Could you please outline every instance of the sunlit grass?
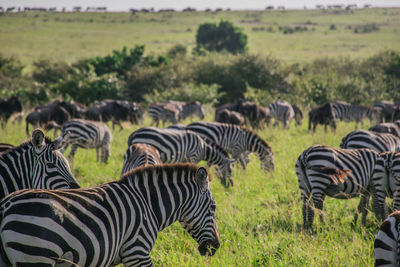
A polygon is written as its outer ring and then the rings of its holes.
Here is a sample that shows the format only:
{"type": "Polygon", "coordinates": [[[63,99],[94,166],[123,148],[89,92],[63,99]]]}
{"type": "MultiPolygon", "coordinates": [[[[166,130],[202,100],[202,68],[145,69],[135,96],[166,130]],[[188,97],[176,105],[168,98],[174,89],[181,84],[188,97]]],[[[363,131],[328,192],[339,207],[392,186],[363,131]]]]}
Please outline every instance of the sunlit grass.
{"type": "MultiPolygon", "coordinates": [[[[221,246],[214,257],[201,257],[197,250],[198,244],[176,223],[162,231],[159,235],[151,255],[156,266],[325,266],[373,266],[373,240],[379,225],[371,214],[367,217],[367,224],[365,228],[358,225],[353,230],[351,224],[359,199],[343,200],[327,198],[324,205],[325,224],[321,223],[317,217],[315,221],[315,234],[304,233],[301,228],[302,220],[300,196],[294,168],[295,161],[301,152],[312,144],[323,144],[338,146],[342,137],[354,129],[354,124],[340,123],[335,135],[329,131],[325,133],[320,126],[315,134],[308,134],[305,121],[299,129],[292,125],[288,132],[278,128],[266,128],[257,133],[270,144],[274,153],[275,169],[271,174],[261,171],[258,159],[252,155],[250,164],[244,172],[236,165],[233,176],[235,184],[233,188],[224,188],[216,177],[214,171],[210,170],[212,178],[211,188],[217,203],[217,220],[221,242],[221,246]]],[[[119,178],[123,157],[127,147],[127,140],[130,133],[139,127],[125,124],[125,129],[120,132],[118,127],[113,131],[112,152],[108,165],[95,162],[95,150],[78,149],[73,164],[73,172],[83,187],[93,186],[119,178]]],[[[17,144],[25,140],[24,125],[10,125],[0,132],[0,142],[17,144]]],[[[145,124],[149,124],[150,120],[146,117],[145,124]]]]}

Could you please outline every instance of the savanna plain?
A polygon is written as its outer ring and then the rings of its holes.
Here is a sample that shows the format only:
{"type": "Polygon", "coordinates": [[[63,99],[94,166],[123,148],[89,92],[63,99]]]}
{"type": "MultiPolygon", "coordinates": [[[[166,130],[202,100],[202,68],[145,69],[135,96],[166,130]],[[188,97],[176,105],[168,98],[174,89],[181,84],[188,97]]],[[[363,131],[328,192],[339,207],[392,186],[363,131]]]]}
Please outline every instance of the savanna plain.
{"type": "MultiPolygon", "coordinates": [[[[42,58],[72,62],[82,58],[105,55],[124,46],[132,47],[136,44],[145,44],[147,53],[163,53],[176,44],[182,44],[192,49],[195,45],[195,36],[198,25],[205,22],[217,22],[223,19],[231,20],[248,35],[249,52],[274,56],[286,63],[307,62],[317,58],[345,56],[353,58],[366,58],[385,49],[398,49],[400,45],[400,9],[363,9],[350,12],[313,10],[295,11],[248,11],[173,13],[87,13],[27,13],[0,15],[0,52],[6,55],[18,57],[27,67],[26,72],[30,71],[30,65],[36,60],[42,58]],[[354,34],[354,26],[372,23],[378,25],[380,30],[364,34],[354,34]],[[278,28],[300,26],[308,29],[294,34],[285,34],[278,28]]],[[[327,198],[324,207],[325,222],[321,223],[316,216],[312,234],[302,231],[302,206],[294,165],[300,153],[313,144],[324,144],[338,147],[341,139],[355,127],[354,123],[340,122],[336,133],[318,128],[315,133],[309,133],[307,115],[301,126],[296,128],[293,122],[289,130],[269,127],[257,131],[258,135],[268,142],[274,154],[275,170],[269,173],[261,171],[258,159],[252,155],[250,163],[245,171],[236,165],[233,173],[234,187],[226,188],[221,185],[213,169],[210,169],[211,189],[217,203],[217,222],[222,246],[213,257],[201,257],[197,250],[197,244],[177,222],[160,233],[151,254],[155,266],[373,266],[373,241],[379,225],[372,213],[368,215],[366,227],[351,224],[359,199],[343,200],[327,198]]],[[[108,164],[100,164],[95,162],[95,151],[79,149],[75,156],[72,170],[82,187],[89,187],[118,179],[121,168],[129,134],[140,127],[150,125],[150,118],[146,115],[143,125],[124,124],[125,128],[120,132],[118,127],[113,132],[111,156],[108,164]]],[[[9,125],[0,131],[0,141],[17,145],[26,139],[24,124],[9,125]]],[[[214,113],[211,107],[207,106],[206,121],[212,121],[214,113]]],[[[371,122],[366,122],[363,128],[368,128],[371,122]]]]}

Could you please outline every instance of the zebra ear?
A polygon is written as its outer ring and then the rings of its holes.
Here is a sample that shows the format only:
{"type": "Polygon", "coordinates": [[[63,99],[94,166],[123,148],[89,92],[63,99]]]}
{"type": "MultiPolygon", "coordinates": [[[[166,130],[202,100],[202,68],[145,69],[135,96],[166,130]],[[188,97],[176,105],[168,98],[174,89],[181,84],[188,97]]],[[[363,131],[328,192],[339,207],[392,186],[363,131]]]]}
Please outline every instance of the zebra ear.
{"type": "Polygon", "coordinates": [[[204,189],[208,187],[208,175],[207,170],[203,167],[199,167],[196,173],[196,180],[198,184],[199,184],[201,188],[205,188],[204,189]]]}
{"type": "Polygon", "coordinates": [[[31,141],[33,145],[34,145],[36,149],[41,149],[43,147],[44,143],[44,141],[45,137],[43,132],[38,128],[34,130],[32,134],[32,139],[31,141]]]}

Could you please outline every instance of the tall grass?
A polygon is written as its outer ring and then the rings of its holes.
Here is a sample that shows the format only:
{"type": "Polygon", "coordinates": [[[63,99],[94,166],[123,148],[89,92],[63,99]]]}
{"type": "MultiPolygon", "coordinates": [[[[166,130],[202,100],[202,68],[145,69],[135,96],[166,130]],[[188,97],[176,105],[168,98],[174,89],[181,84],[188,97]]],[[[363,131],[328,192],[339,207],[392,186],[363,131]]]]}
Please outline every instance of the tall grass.
{"type": "MultiPolygon", "coordinates": [[[[275,169],[271,174],[261,171],[258,159],[252,155],[250,163],[245,171],[236,166],[233,173],[234,187],[225,189],[216,178],[214,170],[210,170],[212,178],[211,189],[217,203],[217,221],[221,242],[221,246],[214,257],[201,257],[197,250],[197,243],[176,223],[162,231],[159,235],[151,255],[156,266],[326,266],[373,266],[373,240],[379,226],[372,214],[368,215],[366,228],[358,225],[353,229],[351,224],[359,199],[343,200],[327,198],[324,207],[325,223],[321,223],[317,217],[315,221],[315,234],[304,233],[301,228],[302,220],[300,194],[294,168],[295,161],[301,152],[313,144],[323,144],[338,146],[342,137],[354,129],[354,123],[340,123],[336,135],[319,127],[314,135],[307,132],[306,121],[298,129],[292,124],[290,130],[286,131],[279,128],[267,128],[257,133],[270,144],[274,153],[275,169]]],[[[113,131],[112,152],[108,165],[95,162],[95,151],[78,149],[73,164],[73,172],[83,187],[93,186],[106,182],[118,179],[120,172],[129,134],[140,126],[124,125],[125,129],[120,132],[118,128],[113,131]]],[[[0,142],[18,144],[26,139],[23,125],[10,125],[0,132],[0,142]]],[[[150,121],[147,116],[144,125],[149,125],[150,121]]]]}

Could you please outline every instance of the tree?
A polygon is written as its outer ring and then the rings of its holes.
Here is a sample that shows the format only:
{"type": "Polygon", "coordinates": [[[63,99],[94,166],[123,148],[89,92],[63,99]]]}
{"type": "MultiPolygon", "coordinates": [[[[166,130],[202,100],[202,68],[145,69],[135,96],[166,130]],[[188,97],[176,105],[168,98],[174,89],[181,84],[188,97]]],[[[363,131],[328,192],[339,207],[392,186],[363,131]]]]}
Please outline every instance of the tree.
{"type": "Polygon", "coordinates": [[[204,49],[210,51],[220,51],[225,50],[231,53],[241,53],[247,51],[247,35],[242,32],[241,29],[235,26],[229,21],[221,21],[218,25],[214,23],[205,23],[200,25],[197,31],[196,38],[197,45],[196,49],[199,53],[204,49]]]}

